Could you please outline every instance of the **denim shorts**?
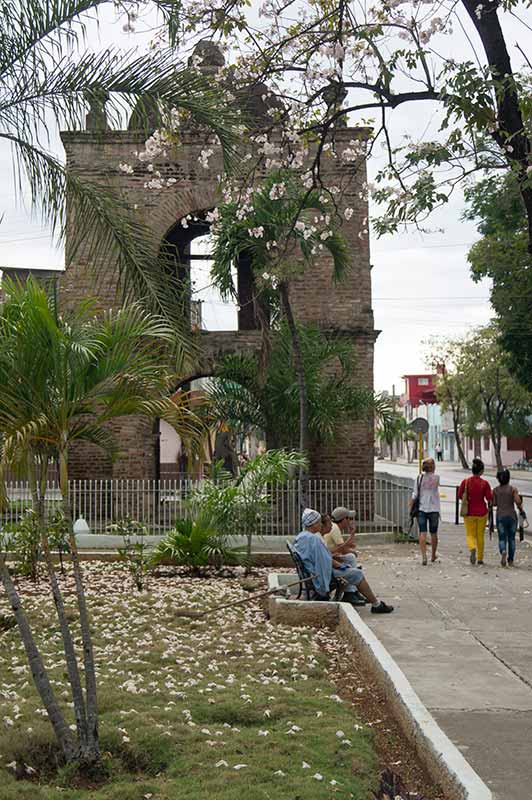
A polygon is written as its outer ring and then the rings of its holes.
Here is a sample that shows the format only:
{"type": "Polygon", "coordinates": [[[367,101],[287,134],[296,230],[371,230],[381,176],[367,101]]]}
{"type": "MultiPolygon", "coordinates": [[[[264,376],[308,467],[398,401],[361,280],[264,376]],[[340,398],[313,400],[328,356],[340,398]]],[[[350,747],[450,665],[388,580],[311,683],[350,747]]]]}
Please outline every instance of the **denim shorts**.
{"type": "Polygon", "coordinates": [[[417,517],[418,521],[419,529],[420,533],[427,533],[427,523],[428,523],[430,534],[437,534],[438,530],[439,520],[439,512],[425,512],[420,510],[417,517]]]}

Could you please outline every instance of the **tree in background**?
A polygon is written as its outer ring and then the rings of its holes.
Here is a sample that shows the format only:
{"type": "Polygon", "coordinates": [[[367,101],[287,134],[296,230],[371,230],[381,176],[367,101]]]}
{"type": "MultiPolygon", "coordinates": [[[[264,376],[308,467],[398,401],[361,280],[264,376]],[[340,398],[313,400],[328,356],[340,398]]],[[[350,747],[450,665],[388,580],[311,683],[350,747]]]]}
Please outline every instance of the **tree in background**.
{"type": "Polygon", "coordinates": [[[437,376],[436,381],[436,396],[443,412],[449,411],[452,417],[453,429],[458,455],[463,468],[470,469],[464,452],[463,437],[467,416],[467,389],[463,374],[459,368],[462,344],[461,340],[440,337],[431,339],[426,343],[427,351],[425,359],[428,366],[437,376]]]}
{"type": "Polygon", "coordinates": [[[508,353],[509,367],[525,388],[532,392],[532,257],[528,250],[528,235],[526,210],[520,193],[518,181],[513,173],[490,176],[468,188],[465,195],[468,202],[468,209],[464,215],[466,219],[478,221],[477,229],[483,237],[473,245],[468,254],[473,280],[478,281],[486,277],[491,279],[491,303],[496,313],[502,348],[508,353]]]}
{"type": "MultiPolygon", "coordinates": [[[[233,431],[246,435],[251,432],[264,432],[268,448],[297,447],[299,440],[299,392],[290,332],[287,323],[283,322],[271,334],[271,352],[263,375],[255,357],[243,355],[228,356],[224,359],[208,389],[208,398],[212,406],[212,415],[225,421],[233,431]]],[[[356,361],[352,345],[341,336],[329,337],[315,327],[298,325],[308,404],[308,424],[309,440],[314,444],[332,442],[340,429],[344,426],[377,414],[384,415],[389,411],[389,404],[370,390],[357,385],[355,377],[356,361]]]]}
{"type": "Polygon", "coordinates": [[[480,329],[474,334],[464,339],[460,344],[457,365],[457,370],[464,383],[468,416],[473,421],[477,420],[487,428],[494,449],[497,467],[502,469],[501,444],[503,435],[522,434],[528,429],[525,419],[532,411],[532,394],[523,388],[513,375],[506,356],[499,343],[499,332],[494,324],[480,329]]]}
{"type": "Polygon", "coordinates": [[[396,460],[397,454],[394,450],[394,444],[398,447],[400,442],[404,442],[407,450],[407,456],[409,464],[413,459],[413,453],[410,449],[410,443],[415,442],[417,438],[415,433],[410,427],[405,417],[400,413],[394,410],[390,404],[389,410],[386,414],[378,416],[378,424],[376,433],[377,439],[388,447],[391,460],[396,460]]]}
{"type": "Polygon", "coordinates": [[[88,611],[70,509],[68,463],[70,447],[77,442],[89,442],[112,454],[116,453],[116,444],[107,423],[114,418],[132,414],[165,418],[184,438],[200,440],[203,432],[187,405],[168,397],[174,377],[165,367],[175,340],[173,330],[162,318],[151,315],[135,304],[95,317],[95,303],[87,301],[74,311],[60,317],[55,299],[31,279],[24,288],[9,283],[3,287],[6,299],[0,310],[0,427],[1,437],[0,464],[18,467],[26,472],[29,478],[36,520],[41,530],[41,546],[58,615],[76,723],[76,736],[69,728],[50,681],[16,588],[4,559],[0,559],[0,576],[17,622],[34,681],[48,715],[65,761],[76,763],[85,769],[96,769],[100,762],[96,678],[88,611]],[[64,514],[67,521],[81,632],[85,686],[84,695],[74,641],[51,556],[45,513],[46,472],[51,458],[58,460],[64,514]]]}

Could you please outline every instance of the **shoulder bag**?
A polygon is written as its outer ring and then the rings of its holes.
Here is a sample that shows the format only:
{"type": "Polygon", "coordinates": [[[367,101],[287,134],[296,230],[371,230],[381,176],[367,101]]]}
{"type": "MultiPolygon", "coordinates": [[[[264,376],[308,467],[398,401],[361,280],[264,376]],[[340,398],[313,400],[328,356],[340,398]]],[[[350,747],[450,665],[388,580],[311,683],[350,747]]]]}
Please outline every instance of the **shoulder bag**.
{"type": "Polygon", "coordinates": [[[417,517],[419,513],[420,508],[420,494],[421,486],[423,478],[423,474],[417,478],[417,493],[415,498],[412,503],[410,511],[410,516],[412,519],[417,517]]]}
{"type": "Polygon", "coordinates": [[[465,485],[464,492],[461,499],[460,510],[460,516],[464,517],[468,515],[469,511],[468,488],[468,482],[466,479],[465,485]]]}

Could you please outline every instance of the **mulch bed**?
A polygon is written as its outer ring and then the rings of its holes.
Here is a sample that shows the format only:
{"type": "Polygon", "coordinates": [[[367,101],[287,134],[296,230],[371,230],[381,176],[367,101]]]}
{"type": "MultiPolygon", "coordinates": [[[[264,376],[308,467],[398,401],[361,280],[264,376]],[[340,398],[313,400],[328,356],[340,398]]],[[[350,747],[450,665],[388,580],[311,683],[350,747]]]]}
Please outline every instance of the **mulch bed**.
{"type": "MultiPolygon", "coordinates": [[[[320,645],[330,661],[329,676],[337,686],[339,696],[351,704],[361,722],[371,727],[374,733],[374,741],[381,768],[381,784],[374,800],[448,800],[442,789],[436,785],[419,759],[416,752],[406,739],[397,721],[391,712],[385,696],[371,672],[357,660],[355,651],[338,637],[334,630],[322,628],[318,630],[320,645]]],[[[278,569],[283,572],[288,570],[278,569]]]]}
{"type": "Polygon", "coordinates": [[[399,725],[391,713],[385,696],[369,670],[356,659],[356,652],[348,645],[340,640],[333,631],[328,631],[326,636],[320,635],[321,646],[331,662],[330,676],[336,683],[340,697],[351,703],[359,719],[373,729],[375,746],[380,762],[382,771],[380,791],[375,796],[377,800],[394,800],[398,798],[407,800],[446,800],[446,795],[435,783],[419,760],[416,752],[405,738],[399,725]]]}

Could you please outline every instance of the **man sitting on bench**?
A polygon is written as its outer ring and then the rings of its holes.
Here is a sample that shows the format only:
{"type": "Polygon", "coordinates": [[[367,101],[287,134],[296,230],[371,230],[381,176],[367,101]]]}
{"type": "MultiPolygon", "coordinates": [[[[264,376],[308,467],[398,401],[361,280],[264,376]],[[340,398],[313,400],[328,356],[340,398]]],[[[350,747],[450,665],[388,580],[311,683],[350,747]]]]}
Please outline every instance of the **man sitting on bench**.
{"type": "Polygon", "coordinates": [[[321,514],[317,511],[306,508],[302,515],[302,530],[294,540],[294,549],[301,559],[305,567],[310,574],[316,576],[313,580],[314,587],[320,599],[329,599],[330,582],[333,576],[342,579],[347,582],[348,586],[343,598],[344,602],[350,602],[357,589],[371,604],[371,612],[380,614],[391,613],[394,609],[383,601],[379,601],[371,589],[361,570],[333,559],[321,536],[314,534],[319,534],[321,530],[321,514]]]}

